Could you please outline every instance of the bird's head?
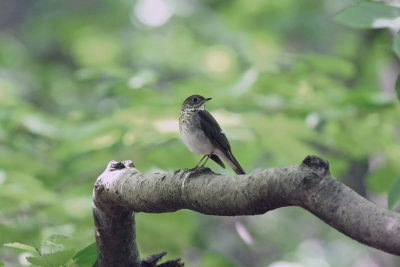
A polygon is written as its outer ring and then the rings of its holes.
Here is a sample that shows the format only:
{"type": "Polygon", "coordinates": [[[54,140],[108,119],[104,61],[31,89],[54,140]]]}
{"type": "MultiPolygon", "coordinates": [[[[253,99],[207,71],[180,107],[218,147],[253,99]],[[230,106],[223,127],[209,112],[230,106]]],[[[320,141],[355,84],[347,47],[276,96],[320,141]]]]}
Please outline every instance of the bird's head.
{"type": "Polygon", "coordinates": [[[203,96],[197,95],[192,95],[185,100],[182,106],[182,109],[197,110],[204,110],[204,106],[206,102],[212,99],[213,98],[204,98],[203,96]]]}

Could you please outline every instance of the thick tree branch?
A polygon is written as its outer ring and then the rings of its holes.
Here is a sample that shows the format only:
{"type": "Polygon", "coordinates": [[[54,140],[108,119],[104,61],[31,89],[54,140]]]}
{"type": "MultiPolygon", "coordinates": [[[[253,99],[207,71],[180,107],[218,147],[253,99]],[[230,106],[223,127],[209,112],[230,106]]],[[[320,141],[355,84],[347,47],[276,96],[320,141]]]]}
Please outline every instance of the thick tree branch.
{"type": "Polygon", "coordinates": [[[299,165],[275,168],[259,171],[244,175],[221,175],[213,173],[207,167],[196,171],[182,170],[159,174],[144,174],[134,168],[132,162],[110,162],[106,170],[96,181],[93,198],[96,235],[100,262],[104,258],[124,257],[133,265],[117,265],[120,266],[138,266],[139,259],[134,238],[133,211],[154,213],[169,212],[181,209],[190,209],[204,214],[230,216],[262,214],[279,207],[296,205],[306,209],[336,229],[362,243],[396,255],[400,255],[400,214],[384,209],[365,199],[330,175],[328,162],[314,156],[309,156],[299,165]]]}

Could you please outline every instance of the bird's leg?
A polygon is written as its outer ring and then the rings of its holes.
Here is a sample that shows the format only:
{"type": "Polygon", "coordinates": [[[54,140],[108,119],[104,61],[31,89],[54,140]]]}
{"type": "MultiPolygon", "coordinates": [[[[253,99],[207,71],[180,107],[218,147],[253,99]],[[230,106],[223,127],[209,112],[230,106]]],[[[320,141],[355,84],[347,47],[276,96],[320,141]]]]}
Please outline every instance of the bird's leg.
{"type": "Polygon", "coordinates": [[[207,157],[205,161],[204,162],[201,167],[204,167],[206,163],[211,156],[213,154],[208,154],[210,155],[206,155],[207,157]]]}
{"type": "Polygon", "coordinates": [[[204,155],[198,163],[194,168],[195,169],[197,169],[200,164],[207,155],[204,155]]]}

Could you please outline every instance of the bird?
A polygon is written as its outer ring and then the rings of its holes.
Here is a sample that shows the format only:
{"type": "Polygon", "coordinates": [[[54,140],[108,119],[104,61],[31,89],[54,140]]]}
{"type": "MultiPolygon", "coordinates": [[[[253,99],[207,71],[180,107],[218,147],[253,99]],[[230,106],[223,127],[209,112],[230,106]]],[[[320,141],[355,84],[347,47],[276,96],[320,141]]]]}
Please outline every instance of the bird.
{"type": "Polygon", "coordinates": [[[179,129],[181,138],[183,142],[191,152],[201,155],[204,155],[194,169],[197,169],[202,161],[205,160],[201,167],[204,167],[209,158],[213,160],[223,168],[226,168],[222,160],[230,166],[234,170],[236,174],[245,174],[245,172],[234,156],[229,142],[223,131],[216,120],[209,112],[205,110],[205,103],[213,98],[206,98],[200,95],[191,95],[183,103],[180,114],[179,121],[179,129]]]}

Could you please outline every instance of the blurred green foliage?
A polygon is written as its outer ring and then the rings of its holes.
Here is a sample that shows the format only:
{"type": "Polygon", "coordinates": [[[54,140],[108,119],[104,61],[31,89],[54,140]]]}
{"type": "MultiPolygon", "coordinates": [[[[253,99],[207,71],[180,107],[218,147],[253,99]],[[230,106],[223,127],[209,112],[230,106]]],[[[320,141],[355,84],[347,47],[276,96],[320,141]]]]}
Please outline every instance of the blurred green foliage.
{"type": "Polygon", "coordinates": [[[397,177],[395,181],[392,185],[388,193],[388,204],[389,208],[393,208],[398,201],[399,203],[400,197],[400,176],[398,177],[397,177]]]}
{"type": "MultiPolygon", "coordinates": [[[[86,0],[56,1],[2,0],[0,8],[0,244],[17,242],[35,248],[36,252],[1,246],[0,259],[7,266],[46,263],[87,266],[93,262],[94,238],[91,208],[91,194],[94,181],[110,160],[132,160],[143,173],[193,167],[200,158],[189,152],[179,139],[177,125],[181,102],[194,92],[214,99],[206,106],[215,116],[231,141],[234,153],[245,170],[301,163],[306,154],[317,154],[330,161],[331,172],[365,196],[385,206],[387,194],[400,171],[400,111],[395,86],[400,67],[394,53],[400,54],[397,34],[392,45],[392,33],[385,30],[353,31],[341,24],[364,28],[396,28],[399,8],[368,1],[349,7],[354,1],[333,0],[317,1],[306,0],[250,1],[175,0],[101,1],[86,0]]],[[[298,208],[286,208],[261,216],[242,218],[254,241],[253,246],[246,245],[237,234],[232,219],[200,215],[190,211],[162,214],[136,214],[138,243],[142,256],[167,250],[169,257],[182,257],[187,266],[278,266],[297,263],[301,266],[365,266],[370,263],[381,266],[398,266],[398,260],[354,242],[298,208]]],[[[394,207],[399,197],[398,180],[391,189],[390,206],[394,207]]],[[[211,162],[207,165],[216,172],[231,173],[230,169],[225,170],[211,162]]]]}

